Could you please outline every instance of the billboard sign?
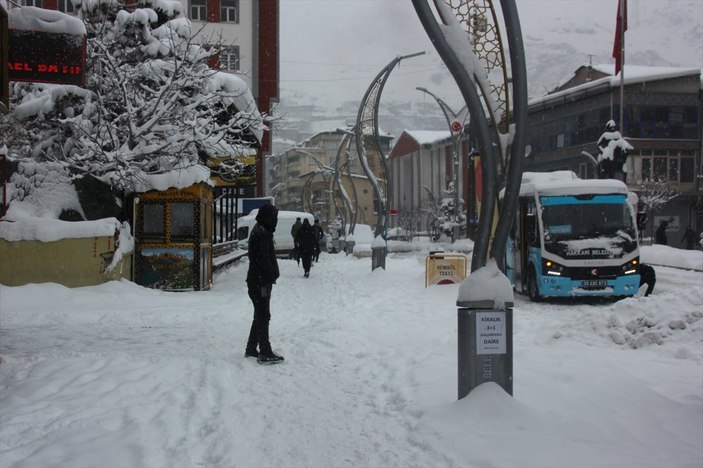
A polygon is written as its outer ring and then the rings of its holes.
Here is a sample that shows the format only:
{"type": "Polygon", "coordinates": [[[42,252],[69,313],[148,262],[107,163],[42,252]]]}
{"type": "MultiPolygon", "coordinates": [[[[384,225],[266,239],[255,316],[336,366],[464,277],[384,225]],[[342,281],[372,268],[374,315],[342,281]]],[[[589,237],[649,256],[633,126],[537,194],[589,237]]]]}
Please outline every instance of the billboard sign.
{"type": "Polygon", "coordinates": [[[9,15],[7,70],[11,81],[37,82],[74,85],[80,86],[84,85],[85,69],[86,35],[84,26],[80,19],[61,12],[31,7],[11,8],[9,15]]]}

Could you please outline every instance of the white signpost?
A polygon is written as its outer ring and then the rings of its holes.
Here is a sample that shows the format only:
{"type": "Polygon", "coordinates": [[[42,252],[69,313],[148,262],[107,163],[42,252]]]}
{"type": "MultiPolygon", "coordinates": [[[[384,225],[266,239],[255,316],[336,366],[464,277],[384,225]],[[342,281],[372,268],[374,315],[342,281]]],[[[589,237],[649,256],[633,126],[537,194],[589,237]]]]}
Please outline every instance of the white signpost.
{"type": "Polygon", "coordinates": [[[489,312],[476,312],[476,336],[477,354],[505,354],[507,349],[506,344],[506,315],[504,311],[493,311],[489,312]]]}

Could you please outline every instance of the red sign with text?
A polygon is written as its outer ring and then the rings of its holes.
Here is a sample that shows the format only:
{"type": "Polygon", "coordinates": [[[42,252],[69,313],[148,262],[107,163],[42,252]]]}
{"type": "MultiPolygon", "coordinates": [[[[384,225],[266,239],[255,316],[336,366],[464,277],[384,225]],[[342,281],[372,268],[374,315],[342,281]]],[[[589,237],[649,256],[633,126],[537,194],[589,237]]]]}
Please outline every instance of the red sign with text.
{"type": "Polygon", "coordinates": [[[80,36],[64,33],[18,30],[10,29],[8,58],[9,80],[14,81],[37,82],[76,85],[81,87],[84,83],[85,50],[86,44],[85,36],[80,36]]]}

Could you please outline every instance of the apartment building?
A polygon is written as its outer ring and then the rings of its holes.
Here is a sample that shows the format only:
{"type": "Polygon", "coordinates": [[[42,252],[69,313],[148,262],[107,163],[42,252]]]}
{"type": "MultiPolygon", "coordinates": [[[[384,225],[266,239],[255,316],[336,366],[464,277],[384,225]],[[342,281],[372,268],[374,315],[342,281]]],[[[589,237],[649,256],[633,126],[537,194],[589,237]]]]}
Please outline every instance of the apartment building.
{"type": "MultiPolygon", "coordinates": [[[[340,145],[346,133],[343,129],[319,132],[303,142],[280,153],[270,157],[268,175],[271,185],[270,194],[276,197],[276,204],[280,209],[309,211],[320,219],[324,227],[339,216],[351,223],[350,215],[347,211],[342,195],[337,188],[335,177],[335,166],[340,145]]],[[[375,194],[371,183],[363,172],[354,143],[352,141],[348,161],[344,161],[340,182],[349,198],[357,202],[353,207],[356,215],[356,223],[372,225],[376,224],[375,194]]],[[[384,153],[389,152],[392,137],[387,135],[380,138],[384,153]]]]}

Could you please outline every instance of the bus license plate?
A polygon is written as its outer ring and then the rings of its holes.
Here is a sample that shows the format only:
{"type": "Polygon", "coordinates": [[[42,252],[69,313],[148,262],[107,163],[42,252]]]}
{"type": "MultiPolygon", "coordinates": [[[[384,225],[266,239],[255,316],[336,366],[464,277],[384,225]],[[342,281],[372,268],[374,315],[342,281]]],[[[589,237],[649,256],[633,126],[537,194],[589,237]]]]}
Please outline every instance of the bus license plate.
{"type": "Polygon", "coordinates": [[[608,286],[608,281],[606,280],[583,280],[581,283],[582,287],[604,287],[608,286]]]}

